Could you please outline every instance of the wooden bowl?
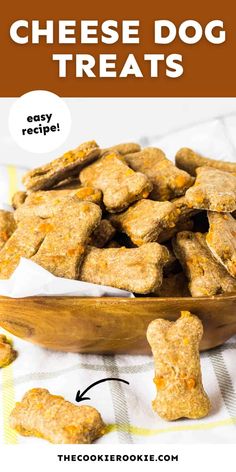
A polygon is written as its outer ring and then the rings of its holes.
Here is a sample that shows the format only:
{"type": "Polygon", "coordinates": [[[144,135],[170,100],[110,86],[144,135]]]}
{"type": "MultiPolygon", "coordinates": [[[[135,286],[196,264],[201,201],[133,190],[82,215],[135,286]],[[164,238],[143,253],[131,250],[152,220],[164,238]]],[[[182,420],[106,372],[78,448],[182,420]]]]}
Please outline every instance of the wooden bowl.
{"type": "Polygon", "coordinates": [[[202,298],[165,298],[141,297],[132,299],[124,298],[88,298],[55,296],[49,297],[35,297],[16,299],[5,297],[0,297],[0,325],[13,334],[23,339],[50,349],[71,352],[102,354],[149,354],[150,350],[146,338],[146,330],[149,322],[159,317],[171,320],[175,320],[179,315],[181,310],[188,310],[200,317],[204,326],[204,335],[200,349],[205,350],[222,344],[230,337],[236,333],[236,294],[232,295],[202,298]]]}

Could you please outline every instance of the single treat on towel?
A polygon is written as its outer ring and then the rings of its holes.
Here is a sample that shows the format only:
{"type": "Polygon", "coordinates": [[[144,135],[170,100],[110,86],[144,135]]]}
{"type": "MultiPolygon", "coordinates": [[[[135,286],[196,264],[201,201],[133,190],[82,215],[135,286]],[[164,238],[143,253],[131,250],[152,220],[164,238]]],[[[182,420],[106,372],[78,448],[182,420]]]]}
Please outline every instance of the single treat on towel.
{"type": "Polygon", "coordinates": [[[16,209],[22,205],[24,203],[27,196],[27,193],[24,191],[18,191],[16,192],[15,192],[12,198],[12,205],[14,209],[16,209]]]}
{"type": "Polygon", "coordinates": [[[53,216],[61,211],[61,207],[67,206],[67,202],[71,201],[71,197],[74,196],[80,201],[90,201],[94,203],[101,204],[102,200],[102,194],[100,190],[97,190],[91,187],[80,187],[81,188],[73,189],[56,190],[40,191],[34,192],[28,195],[26,199],[24,204],[19,207],[14,213],[14,217],[17,222],[22,220],[23,218],[33,216],[38,216],[42,218],[48,218],[53,216]]]}
{"type": "Polygon", "coordinates": [[[176,167],[171,161],[167,159],[164,153],[159,148],[145,148],[139,152],[132,154],[125,155],[125,159],[132,169],[141,172],[147,176],[153,185],[153,189],[150,195],[150,199],[165,201],[183,195],[188,188],[193,184],[194,180],[190,175],[176,167]]]}
{"type": "Polygon", "coordinates": [[[38,217],[30,217],[23,220],[18,224],[17,228],[1,250],[0,253],[0,279],[8,279],[12,274],[18,265],[21,257],[30,258],[36,253],[46,234],[46,229],[45,225],[44,220],[38,217]]]}
{"type": "Polygon", "coordinates": [[[173,248],[176,256],[179,260],[189,280],[189,289],[193,297],[198,297],[218,295],[224,293],[236,292],[236,280],[228,274],[225,268],[214,259],[207,245],[205,235],[201,233],[193,233],[189,231],[185,231],[177,234],[176,238],[173,241],[173,248]]]}
{"type": "Polygon", "coordinates": [[[212,167],[216,169],[228,172],[236,173],[236,163],[222,161],[204,157],[199,154],[188,148],[181,148],[177,153],[175,159],[177,167],[187,172],[193,176],[197,175],[196,174],[196,169],[199,167],[212,167]]]}
{"type": "Polygon", "coordinates": [[[0,249],[4,246],[7,241],[15,230],[16,228],[16,224],[14,219],[13,212],[6,211],[4,210],[0,210],[0,249]]]}
{"type": "Polygon", "coordinates": [[[147,198],[152,188],[152,186],[147,177],[143,173],[135,172],[129,168],[122,156],[115,152],[111,152],[106,154],[96,162],[83,169],[80,174],[80,179],[83,185],[93,186],[100,189],[103,193],[103,199],[106,209],[112,213],[124,210],[126,208],[132,203],[143,198],[147,198]]]}
{"type": "Polygon", "coordinates": [[[187,190],[185,197],[188,206],[198,209],[215,211],[218,212],[233,212],[236,208],[236,176],[230,173],[208,167],[199,167],[197,170],[197,177],[195,183],[191,188],[187,190]]]}
{"type": "Polygon", "coordinates": [[[174,322],[162,319],[156,319],[149,324],[147,331],[147,339],[150,345],[154,357],[155,371],[154,382],[156,386],[156,399],[152,402],[153,410],[164,420],[171,421],[183,418],[198,419],[208,415],[210,408],[210,401],[203,387],[199,351],[199,344],[203,335],[203,328],[202,323],[199,318],[187,311],[181,311],[181,317],[174,322]]]}
{"type": "Polygon", "coordinates": [[[0,368],[5,367],[12,363],[15,359],[17,355],[16,351],[14,350],[12,345],[10,341],[7,339],[5,335],[0,334],[0,368]]]}
{"type": "Polygon", "coordinates": [[[225,214],[213,212],[208,212],[208,217],[210,226],[209,231],[206,237],[206,241],[209,248],[213,255],[227,270],[231,276],[236,278],[236,221],[231,214],[225,214]]]}
{"type": "Polygon", "coordinates": [[[88,251],[83,262],[80,274],[80,279],[87,282],[103,285],[111,286],[133,292],[143,294],[152,292],[162,284],[163,267],[168,261],[169,254],[167,249],[157,243],[150,243],[140,246],[142,247],[128,249],[124,247],[118,248],[110,248],[100,249],[91,247],[88,251]]]}
{"type": "Polygon", "coordinates": [[[137,152],[141,150],[141,148],[139,144],[130,142],[131,143],[123,143],[112,146],[101,150],[101,156],[108,152],[110,153],[115,151],[122,155],[127,155],[125,154],[133,153],[137,152]]]}
{"type": "Polygon", "coordinates": [[[175,227],[179,213],[173,203],[167,201],[165,202],[158,202],[147,199],[142,199],[131,206],[125,211],[119,214],[109,216],[111,221],[117,229],[127,234],[135,245],[139,246],[148,242],[155,242],[162,231],[170,230],[175,227]]]}
{"type": "Polygon", "coordinates": [[[100,223],[93,233],[90,238],[90,243],[91,245],[96,247],[101,248],[105,247],[114,236],[116,232],[116,230],[112,224],[108,219],[102,219],[100,223]]]}
{"type": "Polygon", "coordinates": [[[71,279],[77,279],[79,273],[80,265],[84,256],[86,246],[92,233],[99,224],[101,220],[101,210],[99,206],[90,202],[79,201],[75,196],[71,198],[71,202],[61,207],[60,213],[48,220],[44,220],[47,233],[39,249],[32,259],[32,260],[40,265],[56,276],[71,279]]]}
{"type": "Polygon", "coordinates": [[[100,154],[100,149],[95,141],[91,141],[82,144],[75,149],[66,153],[62,156],[38,168],[28,171],[24,176],[22,180],[27,190],[34,191],[51,188],[59,182],[79,173],[82,168],[95,160],[100,154]]]}
{"type": "Polygon", "coordinates": [[[52,395],[47,389],[39,388],[33,388],[26,393],[21,401],[16,404],[10,416],[10,426],[23,436],[35,436],[49,441],[54,444],[90,444],[105,433],[105,426],[99,412],[93,407],[85,405],[78,406],[66,400],[61,396],[57,395],[52,395]]]}
{"type": "Polygon", "coordinates": [[[180,272],[175,274],[171,273],[164,277],[162,285],[153,293],[154,296],[163,297],[190,297],[191,295],[188,288],[188,280],[183,272],[180,272]]]}

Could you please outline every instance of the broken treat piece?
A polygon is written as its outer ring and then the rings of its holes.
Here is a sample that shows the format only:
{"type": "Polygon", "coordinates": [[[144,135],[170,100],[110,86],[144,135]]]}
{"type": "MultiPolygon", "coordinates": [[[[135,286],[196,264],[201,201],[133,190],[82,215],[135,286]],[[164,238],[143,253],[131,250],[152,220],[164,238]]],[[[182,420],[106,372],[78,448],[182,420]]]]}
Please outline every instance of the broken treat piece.
{"type": "Polygon", "coordinates": [[[236,173],[236,163],[220,161],[221,160],[216,160],[204,157],[199,154],[188,148],[181,148],[177,153],[175,158],[176,166],[181,169],[184,170],[193,176],[197,175],[196,174],[196,169],[199,167],[212,167],[216,169],[228,172],[236,173]]]}
{"type": "Polygon", "coordinates": [[[151,347],[154,358],[155,368],[155,374],[154,381],[157,392],[155,400],[152,402],[153,410],[164,420],[171,421],[183,418],[187,418],[196,419],[204,417],[209,413],[210,407],[210,401],[203,387],[199,354],[199,344],[203,334],[203,327],[199,318],[187,311],[182,311],[181,316],[176,322],[172,322],[162,319],[156,319],[149,324],[147,331],[147,339],[151,347]]]}
{"type": "Polygon", "coordinates": [[[22,205],[24,203],[27,196],[27,193],[24,191],[18,191],[13,195],[12,200],[12,205],[14,209],[16,209],[22,205]]]}
{"type": "Polygon", "coordinates": [[[21,402],[17,402],[10,416],[10,426],[23,436],[33,436],[48,440],[54,444],[90,444],[104,434],[105,426],[99,412],[94,407],[83,405],[77,406],[67,401],[61,396],[51,394],[48,390],[41,388],[33,388],[26,393],[21,402]]]}
{"type": "Polygon", "coordinates": [[[176,167],[171,161],[167,159],[164,153],[159,148],[145,148],[139,152],[132,154],[125,155],[125,159],[132,169],[141,172],[147,176],[153,185],[153,189],[150,195],[150,199],[165,201],[183,195],[188,188],[193,184],[194,180],[190,175],[176,167]]]}
{"type": "Polygon", "coordinates": [[[208,212],[208,216],[210,227],[209,231],[206,237],[206,241],[209,248],[214,257],[224,266],[231,276],[236,278],[236,220],[229,214],[225,213],[225,214],[213,212],[208,212]]]}
{"type": "Polygon", "coordinates": [[[56,276],[71,279],[78,279],[80,265],[84,256],[86,246],[92,233],[99,224],[101,219],[101,210],[99,206],[89,202],[79,201],[75,196],[71,198],[71,202],[61,207],[59,218],[57,214],[49,220],[43,220],[47,233],[38,251],[31,259],[40,265],[56,276]]]}
{"type": "Polygon", "coordinates": [[[27,190],[34,191],[51,188],[59,182],[78,173],[85,166],[92,162],[100,156],[100,149],[95,141],[91,141],[82,144],[75,149],[66,153],[62,156],[43,166],[29,171],[25,174],[22,180],[27,190]]]}
{"type": "Polygon", "coordinates": [[[187,190],[185,197],[187,204],[192,208],[215,211],[218,212],[233,212],[236,208],[236,177],[232,174],[209,167],[199,167],[197,170],[197,176],[194,186],[187,190]]]}
{"type": "Polygon", "coordinates": [[[8,211],[2,210],[0,210],[0,249],[4,246],[6,242],[10,237],[15,230],[16,228],[16,224],[13,215],[13,213],[8,211]]]}
{"type": "Polygon", "coordinates": [[[82,184],[96,187],[102,190],[104,204],[107,210],[111,212],[118,212],[123,210],[129,206],[133,202],[143,198],[147,198],[152,188],[152,186],[145,175],[141,173],[135,172],[126,165],[124,158],[117,153],[113,152],[105,155],[96,162],[83,169],[80,174],[80,179],[82,184]]]}
{"type": "Polygon", "coordinates": [[[110,240],[115,236],[116,230],[109,220],[105,219],[102,219],[100,223],[93,233],[91,237],[90,238],[90,244],[95,247],[102,248],[108,244],[110,240]]]}
{"type": "Polygon", "coordinates": [[[38,216],[42,218],[48,218],[53,216],[61,211],[61,207],[64,207],[73,195],[80,201],[90,201],[94,203],[101,204],[102,198],[102,194],[100,190],[97,190],[91,187],[80,187],[81,188],[72,189],[41,191],[34,192],[28,195],[26,199],[24,204],[17,209],[14,214],[15,219],[17,222],[22,220],[23,218],[33,216],[38,216]]]}
{"type": "Polygon", "coordinates": [[[111,222],[121,231],[127,234],[135,245],[139,246],[145,243],[156,241],[160,233],[164,230],[169,230],[175,227],[175,226],[179,213],[171,202],[158,202],[147,199],[142,199],[128,208],[125,212],[115,215],[111,215],[110,218],[111,222]]]}
{"type": "Polygon", "coordinates": [[[7,339],[5,335],[0,334],[0,368],[5,367],[12,363],[15,359],[17,355],[16,351],[13,348],[11,342],[7,339]]]}
{"type": "Polygon", "coordinates": [[[189,289],[193,297],[198,297],[218,295],[224,293],[236,292],[236,280],[230,276],[223,266],[214,259],[207,245],[205,236],[201,233],[194,233],[186,231],[177,234],[176,239],[173,240],[173,248],[176,256],[179,260],[189,280],[189,289]]]}
{"type": "Polygon", "coordinates": [[[125,155],[130,153],[134,153],[140,151],[141,149],[140,145],[136,143],[131,143],[133,142],[129,143],[123,143],[109,147],[110,148],[102,149],[101,152],[101,156],[108,152],[110,153],[115,151],[122,155],[125,155]]]}
{"type": "Polygon", "coordinates": [[[37,251],[46,234],[46,229],[41,218],[37,217],[29,217],[31,218],[26,218],[18,224],[17,228],[1,250],[0,253],[0,279],[8,279],[12,274],[18,265],[20,260],[20,257],[31,258],[37,251]]]}
{"type": "Polygon", "coordinates": [[[128,249],[124,247],[118,248],[106,248],[104,249],[90,248],[85,256],[80,273],[80,280],[97,284],[110,286],[137,293],[143,294],[152,292],[162,284],[162,277],[163,267],[168,261],[168,251],[165,247],[161,246],[157,243],[149,243],[143,245],[139,248],[134,248],[128,249]]]}
{"type": "Polygon", "coordinates": [[[167,275],[167,276],[163,278],[163,282],[160,288],[157,289],[153,294],[154,296],[163,297],[190,297],[191,295],[188,288],[188,281],[186,277],[183,272],[180,272],[175,274],[171,273],[167,275]]]}

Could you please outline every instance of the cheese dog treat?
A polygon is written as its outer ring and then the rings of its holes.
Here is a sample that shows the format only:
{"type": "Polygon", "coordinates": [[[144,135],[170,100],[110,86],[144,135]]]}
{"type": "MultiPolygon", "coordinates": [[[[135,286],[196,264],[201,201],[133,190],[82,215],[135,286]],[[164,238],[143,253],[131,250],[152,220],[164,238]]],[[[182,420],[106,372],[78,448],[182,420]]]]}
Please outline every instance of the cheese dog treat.
{"type": "Polygon", "coordinates": [[[126,233],[134,244],[138,246],[148,242],[152,242],[156,241],[160,233],[164,230],[170,230],[175,226],[178,216],[178,211],[171,202],[158,202],[147,199],[142,199],[128,208],[126,211],[116,215],[112,215],[110,218],[111,222],[121,231],[126,233]]]}
{"type": "Polygon", "coordinates": [[[110,240],[115,236],[116,230],[109,220],[105,219],[102,219],[100,223],[93,233],[90,239],[90,244],[98,248],[102,248],[108,244],[110,240]]]}
{"type": "Polygon", "coordinates": [[[27,196],[27,193],[24,191],[18,191],[13,195],[12,200],[12,205],[14,209],[16,209],[24,203],[27,196]]]}
{"type": "Polygon", "coordinates": [[[129,291],[143,294],[152,292],[162,284],[162,277],[163,267],[168,261],[168,250],[163,246],[161,246],[157,243],[149,243],[143,245],[139,248],[134,248],[128,249],[124,247],[118,248],[106,248],[104,249],[90,248],[85,256],[80,273],[80,280],[87,282],[115,287],[129,291]]]}
{"type": "Polygon", "coordinates": [[[183,272],[182,272],[174,274],[172,273],[169,274],[165,277],[163,277],[163,282],[161,286],[153,293],[154,296],[163,297],[190,297],[191,295],[188,288],[188,281],[183,272]]]}
{"type": "Polygon", "coordinates": [[[91,141],[82,144],[75,149],[66,153],[62,156],[43,166],[29,171],[25,174],[22,180],[27,190],[34,191],[51,188],[59,182],[67,178],[79,173],[80,169],[86,165],[87,165],[100,156],[100,149],[95,141],[91,141]]]}
{"type": "Polygon", "coordinates": [[[108,152],[110,153],[115,151],[122,155],[125,155],[129,153],[133,153],[137,152],[141,150],[141,148],[139,144],[130,142],[131,143],[123,143],[112,146],[108,148],[104,149],[101,150],[101,155],[103,155],[108,152]]]}
{"type": "Polygon", "coordinates": [[[236,208],[236,176],[226,172],[208,167],[200,167],[196,170],[197,176],[194,186],[187,190],[185,197],[187,204],[192,208],[215,211],[218,212],[233,212],[236,208]]]}
{"type": "Polygon", "coordinates": [[[0,210],[0,250],[15,230],[16,228],[16,224],[13,215],[13,213],[8,211],[2,210],[0,210]]]}
{"type": "Polygon", "coordinates": [[[147,197],[153,187],[145,175],[141,173],[135,172],[126,165],[124,158],[117,153],[113,152],[105,155],[96,162],[82,170],[80,174],[80,179],[83,185],[93,186],[100,189],[103,193],[103,199],[106,209],[111,212],[116,212],[121,211],[129,206],[133,202],[147,197]]]}
{"type": "Polygon", "coordinates": [[[204,234],[185,231],[177,234],[176,238],[173,242],[173,248],[176,256],[179,260],[189,280],[189,289],[193,297],[197,297],[218,295],[223,293],[236,291],[236,280],[230,276],[223,266],[214,259],[206,243],[206,239],[204,234]]]}
{"type": "Polygon", "coordinates": [[[26,199],[24,204],[19,207],[14,213],[14,217],[17,222],[22,220],[22,218],[33,216],[38,216],[42,218],[48,218],[53,216],[57,213],[61,211],[61,207],[67,206],[67,202],[71,201],[71,197],[74,196],[80,201],[89,201],[94,203],[101,204],[102,198],[102,194],[100,190],[97,190],[91,187],[80,187],[81,188],[71,189],[40,191],[34,192],[28,195],[26,199]]]}
{"type": "Polygon", "coordinates": [[[206,237],[206,241],[209,248],[214,257],[225,267],[231,276],[236,278],[236,221],[231,215],[226,213],[224,214],[213,212],[208,212],[208,216],[210,227],[209,231],[206,237]]]}
{"type": "Polygon", "coordinates": [[[175,158],[176,166],[194,176],[196,175],[196,169],[203,166],[212,167],[216,169],[228,172],[236,173],[236,163],[222,161],[204,157],[199,154],[188,148],[181,148],[177,153],[175,158]]]}
{"type": "Polygon", "coordinates": [[[71,279],[77,279],[81,262],[84,256],[85,248],[93,231],[99,225],[101,218],[101,210],[99,206],[89,202],[78,201],[76,197],[71,197],[71,203],[61,207],[60,216],[57,214],[48,221],[46,219],[45,226],[47,233],[38,251],[31,259],[58,277],[63,277],[71,279]]]}
{"type": "Polygon", "coordinates": [[[181,221],[177,221],[176,225],[172,228],[168,229],[163,229],[165,230],[161,231],[157,239],[157,242],[162,243],[169,241],[172,238],[179,232],[182,231],[190,231],[192,230],[194,226],[194,222],[191,219],[187,220],[188,219],[181,221]]]}
{"type": "Polygon", "coordinates": [[[176,167],[172,162],[168,160],[163,152],[159,148],[145,148],[139,152],[132,154],[125,155],[125,159],[132,169],[141,172],[147,176],[153,185],[153,189],[150,195],[150,199],[165,201],[183,195],[188,188],[193,184],[194,180],[190,175],[176,167]]]}
{"type": "Polygon", "coordinates": [[[18,224],[17,228],[1,250],[0,253],[0,279],[8,279],[12,274],[18,265],[20,257],[31,258],[37,251],[46,234],[46,228],[44,222],[45,221],[38,217],[29,217],[31,218],[26,218],[18,224]]]}
{"type": "Polygon", "coordinates": [[[23,436],[35,436],[49,441],[54,444],[90,444],[104,434],[105,426],[99,412],[93,407],[84,405],[78,406],[71,403],[60,396],[50,394],[48,390],[41,388],[33,388],[26,393],[21,402],[17,402],[10,416],[10,426],[23,436]]]}
{"type": "Polygon", "coordinates": [[[199,344],[203,334],[203,329],[202,324],[198,317],[187,312],[181,312],[181,316],[176,322],[172,322],[162,319],[156,319],[149,324],[147,332],[147,339],[151,347],[153,353],[155,366],[155,374],[154,381],[157,391],[156,397],[152,404],[155,412],[162,418],[168,421],[172,421],[181,418],[188,418],[195,419],[204,417],[209,413],[210,407],[210,401],[203,387],[199,355],[199,344]]]}
{"type": "Polygon", "coordinates": [[[5,367],[12,363],[15,359],[17,355],[16,351],[13,348],[11,342],[7,339],[5,335],[0,334],[0,368],[5,367]]]}

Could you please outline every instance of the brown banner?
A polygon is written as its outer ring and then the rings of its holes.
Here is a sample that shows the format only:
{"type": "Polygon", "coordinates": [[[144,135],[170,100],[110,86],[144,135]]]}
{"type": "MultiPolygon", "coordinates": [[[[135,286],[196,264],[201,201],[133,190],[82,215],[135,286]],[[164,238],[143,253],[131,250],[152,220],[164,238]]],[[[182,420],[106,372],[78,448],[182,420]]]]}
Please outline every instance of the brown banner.
{"type": "MultiPolygon", "coordinates": [[[[28,91],[36,89],[46,89],[65,97],[114,96],[144,97],[175,96],[218,96],[227,97],[236,95],[235,74],[236,26],[235,1],[216,1],[198,0],[197,2],[181,1],[160,2],[147,0],[143,2],[124,0],[109,2],[103,0],[86,2],[72,1],[60,2],[42,0],[37,2],[23,0],[16,2],[8,2],[5,11],[1,11],[0,34],[1,65],[0,88],[0,96],[19,96],[28,91]],[[227,40],[221,44],[212,44],[203,37],[197,44],[185,44],[178,37],[170,44],[158,45],[154,43],[154,20],[168,19],[178,27],[186,20],[192,19],[200,23],[203,28],[212,20],[223,20],[227,40]],[[122,44],[120,39],[116,44],[101,44],[101,23],[110,19],[118,21],[118,34],[122,33],[122,20],[140,20],[139,30],[140,44],[122,44]],[[116,69],[118,76],[129,54],[134,54],[144,77],[133,77],[99,78],[99,54],[117,54],[116,69]],[[166,57],[171,54],[182,54],[183,74],[176,78],[167,77],[165,62],[161,60],[158,77],[150,77],[150,62],[144,60],[144,54],[162,54],[166,57]],[[46,44],[44,39],[38,44],[31,44],[31,20],[39,20],[42,28],[45,24],[45,20],[54,20],[54,44],[46,44]],[[94,70],[96,77],[90,78],[86,77],[80,78],[76,77],[76,54],[88,54],[94,56],[96,63],[94,70]],[[98,20],[98,44],[80,44],[80,20],[98,20]],[[58,44],[58,20],[76,20],[76,44],[58,44]],[[16,44],[10,37],[10,27],[16,20],[27,20],[29,24],[29,44],[16,44]],[[58,77],[58,61],[52,61],[52,54],[72,54],[72,60],[68,62],[67,77],[62,78],[58,77]]],[[[20,35],[26,34],[26,29],[21,28],[20,35]]]]}

